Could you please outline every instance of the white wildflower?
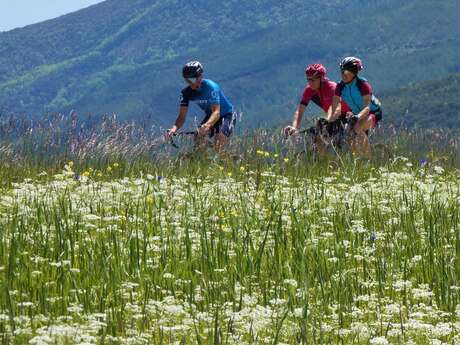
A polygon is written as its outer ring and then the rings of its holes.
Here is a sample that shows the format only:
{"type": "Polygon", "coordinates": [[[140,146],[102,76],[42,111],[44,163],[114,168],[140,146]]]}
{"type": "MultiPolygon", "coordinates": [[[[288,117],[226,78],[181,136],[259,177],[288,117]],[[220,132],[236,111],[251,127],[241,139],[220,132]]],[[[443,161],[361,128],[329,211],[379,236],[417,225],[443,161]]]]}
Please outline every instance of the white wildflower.
{"type": "Polygon", "coordinates": [[[445,171],[444,170],[442,167],[438,166],[434,166],[433,168],[437,174],[441,174],[445,171]]]}
{"type": "Polygon", "coordinates": [[[294,279],[285,279],[284,282],[284,284],[291,286],[289,287],[297,288],[298,284],[296,280],[294,279]]]}
{"type": "Polygon", "coordinates": [[[399,280],[393,284],[393,286],[396,291],[400,291],[404,290],[411,289],[412,285],[413,284],[409,281],[399,280]]]}
{"type": "Polygon", "coordinates": [[[389,344],[388,340],[384,337],[375,337],[371,339],[370,340],[370,344],[373,345],[387,345],[389,344]]]}

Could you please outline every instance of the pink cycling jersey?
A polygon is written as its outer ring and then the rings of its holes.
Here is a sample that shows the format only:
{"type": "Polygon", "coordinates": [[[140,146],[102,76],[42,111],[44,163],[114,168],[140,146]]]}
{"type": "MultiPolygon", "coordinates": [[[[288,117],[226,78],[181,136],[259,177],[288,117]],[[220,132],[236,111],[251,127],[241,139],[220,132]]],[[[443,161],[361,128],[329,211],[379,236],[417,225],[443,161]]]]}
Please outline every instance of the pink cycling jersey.
{"type": "MultiPolygon", "coordinates": [[[[324,79],[321,84],[321,87],[317,90],[313,90],[308,84],[305,88],[300,103],[307,107],[310,101],[312,101],[321,108],[327,113],[329,108],[332,104],[332,100],[335,93],[337,84],[334,82],[327,79],[324,79]]],[[[343,101],[341,101],[341,112],[345,113],[351,110],[350,109],[347,104],[343,101]]]]}

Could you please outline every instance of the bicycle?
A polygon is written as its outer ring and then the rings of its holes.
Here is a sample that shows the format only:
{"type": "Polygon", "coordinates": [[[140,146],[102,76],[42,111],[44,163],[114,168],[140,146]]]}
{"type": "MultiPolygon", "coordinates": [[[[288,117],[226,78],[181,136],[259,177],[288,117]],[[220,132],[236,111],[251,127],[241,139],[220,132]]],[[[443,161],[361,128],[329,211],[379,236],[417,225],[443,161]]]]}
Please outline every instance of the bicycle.
{"type": "Polygon", "coordinates": [[[342,117],[332,122],[328,122],[325,118],[318,118],[315,125],[305,129],[296,131],[293,133],[286,136],[285,132],[285,140],[293,134],[303,134],[303,150],[296,152],[297,155],[310,152],[314,155],[318,153],[325,154],[330,148],[337,154],[350,144],[349,143],[355,137],[354,127],[359,118],[355,116],[347,118],[342,117]]]}

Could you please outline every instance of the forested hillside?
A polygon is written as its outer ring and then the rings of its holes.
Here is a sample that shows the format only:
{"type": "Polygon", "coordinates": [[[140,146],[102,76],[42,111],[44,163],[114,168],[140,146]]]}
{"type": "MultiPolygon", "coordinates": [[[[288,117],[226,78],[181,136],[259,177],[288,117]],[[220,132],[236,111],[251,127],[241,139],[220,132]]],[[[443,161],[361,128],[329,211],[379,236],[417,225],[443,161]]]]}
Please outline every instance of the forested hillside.
{"type": "Polygon", "coordinates": [[[0,34],[0,108],[11,113],[40,115],[46,112],[64,112],[75,109],[81,113],[99,114],[116,111],[123,118],[149,115],[157,123],[169,123],[176,115],[179,92],[183,84],[179,71],[185,61],[197,58],[204,63],[207,76],[220,83],[226,93],[244,115],[248,125],[271,124],[290,116],[305,82],[303,71],[306,64],[313,61],[321,61],[329,68],[331,77],[336,80],[338,61],[344,56],[353,54],[362,57],[366,68],[363,74],[373,83],[376,93],[398,89],[410,84],[442,77],[460,71],[460,37],[458,25],[459,2],[455,0],[436,2],[425,0],[398,1],[390,0],[361,1],[357,0],[292,1],[280,2],[272,0],[215,2],[208,0],[188,2],[177,0],[108,0],[84,10],[42,23],[0,34]]]}
{"type": "Polygon", "coordinates": [[[445,127],[448,128],[460,128],[460,110],[459,106],[460,88],[460,74],[457,73],[441,79],[432,81],[412,84],[383,94],[383,98],[385,113],[388,120],[397,123],[403,123],[404,125],[425,128],[445,127]]]}

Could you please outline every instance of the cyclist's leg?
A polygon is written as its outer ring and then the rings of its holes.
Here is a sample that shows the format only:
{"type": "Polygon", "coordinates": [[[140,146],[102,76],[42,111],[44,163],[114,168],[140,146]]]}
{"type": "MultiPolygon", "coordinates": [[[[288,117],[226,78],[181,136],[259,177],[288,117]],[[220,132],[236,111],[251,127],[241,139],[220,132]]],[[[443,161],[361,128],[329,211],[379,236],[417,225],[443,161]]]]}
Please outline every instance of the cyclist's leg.
{"type": "Polygon", "coordinates": [[[360,133],[368,131],[376,127],[376,126],[378,122],[377,115],[374,113],[370,113],[368,116],[363,119],[359,119],[355,127],[355,131],[360,133]]]}
{"type": "Polygon", "coordinates": [[[322,155],[325,155],[330,142],[330,131],[329,124],[325,118],[318,118],[316,122],[316,131],[313,137],[313,143],[315,151],[322,155]]]}
{"type": "Polygon", "coordinates": [[[229,139],[233,132],[234,127],[236,123],[236,113],[231,113],[223,116],[214,127],[216,135],[215,136],[215,140],[214,144],[216,152],[221,155],[225,153],[225,148],[229,141],[229,139]]]}
{"type": "Polygon", "coordinates": [[[328,122],[325,127],[325,131],[323,131],[323,138],[326,146],[332,146],[334,150],[341,148],[344,131],[344,117],[340,117],[332,122],[328,122]]]}
{"type": "Polygon", "coordinates": [[[334,144],[337,149],[343,149],[345,144],[347,143],[347,127],[348,119],[346,118],[346,114],[342,113],[340,117],[334,122],[333,123],[333,131],[332,140],[334,144]]]}
{"type": "Polygon", "coordinates": [[[381,117],[381,115],[375,113],[371,113],[363,119],[359,119],[355,127],[355,131],[356,135],[355,142],[358,153],[359,153],[365,156],[370,156],[371,151],[370,146],[368,135],[369,130],[375,128],[377,124],[381,117]]]}
{"type": "Polygon", "coordinates": [[[215,150],[219,155],[223,155],[225,152],[225,148],[227,145],[229,141],[229,138],[222,133],[218,133],[215,138],[214,145],[215,150]]]}
{"type": "MultiPolygon", "coordinates": [[[[195,135],[195,139],[194,148],[197,151],[204,151],[206,148],[206,144],[208,140],[206,136],[195,135]]],[[[199,128],[209,120],[210,115],[206,115],[201,122],[199,128]]],[[[208,136],[210,137],[214,136],[215,132],[215,131],[214,127],[212,127],[209,132],[208,136]]]]}
{"type": "Polygon", "coordinates": [[[313,139],[314,150],[319,153],[319,154],[324,155],[327,153],[327,146],[324,140],[321,136],[322,135],[318,134],[314,136],[313,139]]]}

